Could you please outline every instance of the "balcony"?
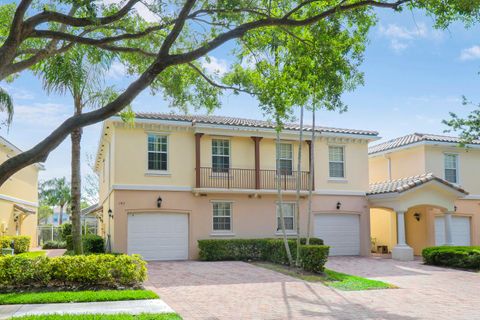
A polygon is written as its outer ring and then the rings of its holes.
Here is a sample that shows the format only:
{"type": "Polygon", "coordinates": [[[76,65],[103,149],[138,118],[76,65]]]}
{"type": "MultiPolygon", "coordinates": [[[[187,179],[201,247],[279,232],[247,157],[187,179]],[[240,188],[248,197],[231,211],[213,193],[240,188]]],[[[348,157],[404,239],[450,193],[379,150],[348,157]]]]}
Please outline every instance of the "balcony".
{"type": "MultiPolygon", "coordinates": [[[[258,174],[256,169],[243,169],[233,168],[218,170],[214,170],[210,167],[200,167],[199,184],[197,187],[203,188],[224,189],[254,189],[275,190],[277,187],[277,183],[278,179],[276,170],[258,170],[258,174]]],[[[297,175],[297,171],[291,171],[286,174],[282,174],[280,177],[281,187],[282,190],[296,190],[297,175]]],[[[307,191],[308,189],[309,171],[300,171],[300,190],[307,191]]]]}

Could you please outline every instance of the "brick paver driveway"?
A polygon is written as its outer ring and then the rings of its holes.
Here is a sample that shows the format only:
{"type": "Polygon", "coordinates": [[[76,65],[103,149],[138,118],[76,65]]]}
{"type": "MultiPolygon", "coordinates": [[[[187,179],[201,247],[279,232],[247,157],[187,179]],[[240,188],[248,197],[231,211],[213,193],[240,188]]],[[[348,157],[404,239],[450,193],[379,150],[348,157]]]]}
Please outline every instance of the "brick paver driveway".
{"type": "Polygon", "coordinates": [[[480,319],[480,274],[462,271],[425,266],[420,261],[408,262],[399,262],[388,259],[352,257],[334,257],[329,260],[328,267],[335,270],[383,280],[399,286],[400,289],[348,292],[328,288],[318,283],[309,283],[242,262],[149,262],[149,286],[159,294],[161,298],[187,320],[192,319],[388,319],[408,320],[413,319],[480,319]]]}

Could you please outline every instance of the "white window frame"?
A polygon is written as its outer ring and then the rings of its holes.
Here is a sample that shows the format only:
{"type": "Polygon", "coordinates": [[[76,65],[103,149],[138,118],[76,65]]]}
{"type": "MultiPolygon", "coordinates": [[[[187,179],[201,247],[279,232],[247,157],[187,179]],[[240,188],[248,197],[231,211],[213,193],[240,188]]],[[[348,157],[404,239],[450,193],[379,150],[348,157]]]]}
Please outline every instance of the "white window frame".
{"type": "Polygon", "coordinates": [[[223,234],[228,235],[232,235],[233,233],[233,201],[227,201],[219,200],[217,201],[211,201],[212,205],[212,234],[214,235],[223,234]],[[218,230],[214,228],[215,223],[214,221],[216,217],[226,218],[227,216],[230,220],[230,229],[218,229],[218,230]],[[215,216],[215,205],[217,205],[218,204],[228,204],[229,206],[229,216],[224,215],[222,216],[215,216]]]}
{"type": "MultiPolygon", "coordinates": [[[[278,159],[276,159],[279,163],[280,164],[280,161],[283,160],[289,160],[291,163],[291,170],[290,174],[285,174],[281,171],[281,175],[284,176],[292,176],[294,172],[294,151],[294,147],[293,143],[285,142],[280,142],[279,148],[283,145],[287,145],[290,146],[291,150],[291,158],[283,158],[282,159],[280,150],[277,151],[279,152],[276,152],[276,158],[278,155],[278,159]]],[[[281,170],[279,165],[278,164],[278,169],[281,170]]]]}
{"type": "Polygon", "coordinates": [[[346,180],[346,149],[344,145],[328,145],[328,175],[330,180],[346,180]],[[332,177],[330,174],[330,164],[333,163],[342,163],[343,167],[343,177],[332,177]],[[343,161],[331,161],[330,158],[331,152],[331,148],[340,148],[342,149],[343,161]]]}
{"type": "Polygon", "coordinates": [[[231,140],[227,138],[221,137],[216,137],[211,139],[211,161],[212,167],[211,165],[213,175],[225,175],[229,172],[216,171],[214,171],[214,162],[213,160],[214,156],[221,157],[226,157],[228,156],[222,155],[214,155],[214,149],[213,147],[214,141],[227,141],[228,143],[228,148],[229,152],[228,157],[228,162],[229,168],[228,166],[228,171],[231,169],[232,149],[231,144],[231,140]]]}
{"type": "Polygon", "coordinates": [[[459,179],[459,158],[460,158],[458,153],[446,152],[442,155],[444,155],[443,160],[443,175],[445,180],[456,185],[458,185],[460,184],[459,179]],[[455,169],[455,182],[448,181],[446,178],[446,169],[447,171],[446,164],[446,157],[449,156],[454,156],[455,158],[455,168],[449,168],[447,169],[451,170],[455,169]]]}
{"type": "MultiPolygon", "coordinates": [[[[296,203],[294,202],[282,202],[282,205],[285,205],[292,206],[292,219],[293,221],[292,226],[293,224],[292,229],[285,229],[286,233],[290,235],[295,234],[296,234],[296,222],[297,224],[296,217],[296,203]]],[[[276,234],[281,234],[283,233],[281,227],[281,225],[279,225],[280,213],[279,209],[280,203],[281,202],[276,202],[276,208],[275,206],[276,214],[276,220],[275,218],[276,224],[276,234]]],[[[285,216],[285,210],[283,213],[284,214],[284,218],[290,218],[285,216]]]]}
{"type": "Polygon", "coordinates": [[[147,173],[160,174],[168,174],[170,166],[169,167],[170,142],[169,135],[168,133],[156,132],[147,132],[147,153],[146,162],[147,173]],[[149,166],[149,158],[148,156],[150,152],[155,153],[166,153],[166,169],[150,169],[149,166]],[[158,151],[149,151],[149,146],[148,148],[149,142],[149,138],[151,135],[159,137],[164,137],[166,138],[166,142],[167,148],[166,152],[158,151]]]}

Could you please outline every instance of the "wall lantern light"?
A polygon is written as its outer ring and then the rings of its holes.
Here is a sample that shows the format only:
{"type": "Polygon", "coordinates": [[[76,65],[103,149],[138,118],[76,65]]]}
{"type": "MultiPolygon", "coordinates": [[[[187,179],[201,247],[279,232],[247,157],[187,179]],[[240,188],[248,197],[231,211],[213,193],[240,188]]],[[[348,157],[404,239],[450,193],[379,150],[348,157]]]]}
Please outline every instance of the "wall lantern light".
{"type": "Polygon", "coordinates": [[[418,221],[420,221],[421,215],[421,214],[417,212],[415,213],[414,214],[414,218],[418,221]]]}
{"type": "Polygon", "coordinates": [[[113,212],[110,208],[108,211],[108,214],[109,218],[113,219],[114,217],[113,212]]]}
{"type": "Polygon", "coordinates": [[[337,210],[340,210],[341,206],[341,202],[337,202],[336,207],[337,210]]]}
{"type": "Polygon", "coordinates": [[[457,206],[454,206],[454,210],[456,213],[457,209],[457,206]]]}
{"type": "Polygon", "coordinates": [[[162,198],[159,196],[157,200],[157,208],[161,208],[162,202],[162,198]]]}

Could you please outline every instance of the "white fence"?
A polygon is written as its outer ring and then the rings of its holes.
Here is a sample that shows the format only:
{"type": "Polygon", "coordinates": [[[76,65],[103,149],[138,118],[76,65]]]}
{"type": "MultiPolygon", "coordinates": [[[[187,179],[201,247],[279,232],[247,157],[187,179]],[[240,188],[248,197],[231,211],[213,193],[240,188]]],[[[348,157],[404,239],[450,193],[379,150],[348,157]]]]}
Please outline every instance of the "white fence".
{"type": "MultiPolygon", "coordinates": [[[[61,228],[60,226],[46,225],[40,225],[37,227],[38,245],[41,246],[46,242],[49,241],[60,241],[60,232],[61,228]]],[[[92,224],[87,223],[82,226],[82,234],[97,234],[97,224],[92,224]]]]}

